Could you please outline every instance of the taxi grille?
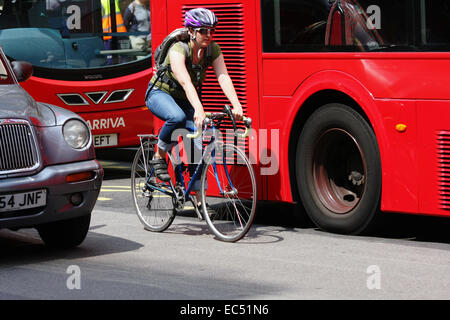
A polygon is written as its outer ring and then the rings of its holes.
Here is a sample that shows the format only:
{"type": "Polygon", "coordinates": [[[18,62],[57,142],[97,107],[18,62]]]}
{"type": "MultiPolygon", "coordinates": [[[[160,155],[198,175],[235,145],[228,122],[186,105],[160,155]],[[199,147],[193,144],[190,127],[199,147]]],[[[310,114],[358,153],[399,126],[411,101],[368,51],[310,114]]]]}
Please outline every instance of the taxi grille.
{"type": "Polygon", "coordinates": [[[4,174],[35,169],[38,165],[38,158],[33,136],[31,130],[31,128],[27,122],[21,121],[7,120],[9,121],[0,121],[0,174],[4,174]]]}

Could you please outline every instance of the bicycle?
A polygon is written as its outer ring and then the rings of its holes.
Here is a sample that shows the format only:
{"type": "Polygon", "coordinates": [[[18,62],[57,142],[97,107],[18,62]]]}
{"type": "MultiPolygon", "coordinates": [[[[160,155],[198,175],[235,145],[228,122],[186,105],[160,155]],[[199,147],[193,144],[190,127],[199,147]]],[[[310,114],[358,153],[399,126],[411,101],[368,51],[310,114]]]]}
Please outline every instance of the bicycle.
{"type": "MultiPolygon", "coordinates": [[[[193,175],[190,179],[186,164],[180,161],[179,154],[167,153],[167,161],[171,178],[169,182],[163,182],[156,177],[153,167],[149,162],[153,157],[158,136],[150,134],[139,134],[140,145],[133,162],[131,172],[131,183],[133,200],[138,217],[148,231],[163,232],[172,224],[176,215],[181,213],[185,208],[186,202],[190,201],[199,219],[206,220],[209,227],[219,240],[229,242],[236,242],[246,235],[254,219],[256,206],[257,192],[255,175],[251,163],[243,151],[236,146],[237,128],[230,107],[226,105],[222,113],[206,113],[206,118],[202,130],[197,131],[197,134],[186,134],[188,138],[195,139],[201,136],[204,147],[202,156],[196,167],[193,175]],[[233,124],[234,144],[225,143],[217,138],[216,134],[225,118],[230,118],[233,124]],[[191,193],[192,185],[198,174],[200,174],[201,209],[197,207],[197,200],[191,193]],[[211,133],[210,141],[207,141],[205,132],[211,133]]],[[[244,118],[245,132],[239,137],[246,137],[251,127],[251,118],[244,118]]]]}

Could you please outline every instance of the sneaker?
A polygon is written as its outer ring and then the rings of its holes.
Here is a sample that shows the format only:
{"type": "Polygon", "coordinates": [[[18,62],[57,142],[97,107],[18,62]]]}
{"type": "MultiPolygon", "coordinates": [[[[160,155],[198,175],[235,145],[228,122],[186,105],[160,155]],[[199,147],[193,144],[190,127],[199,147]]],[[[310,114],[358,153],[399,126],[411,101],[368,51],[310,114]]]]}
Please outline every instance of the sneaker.
{"type": "Polygon", "coordinates": [[[168,167],[166,161],[163,159],[153,159],[148,162],[154,167],[157,178],[165,182],[171,181],[170,180],[171,178],[168,172],[168,167]]]}

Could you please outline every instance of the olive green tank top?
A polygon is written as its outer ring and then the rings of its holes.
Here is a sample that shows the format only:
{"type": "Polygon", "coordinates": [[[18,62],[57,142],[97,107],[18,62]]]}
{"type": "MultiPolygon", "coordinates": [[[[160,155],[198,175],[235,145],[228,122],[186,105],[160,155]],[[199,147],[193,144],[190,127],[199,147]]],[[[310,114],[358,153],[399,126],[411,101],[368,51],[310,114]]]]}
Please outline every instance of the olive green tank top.
{"type": "MultiPolygon", "coordinates": [[[[202,84],[205,78],[207,69],[209,66],[221,53],[220,47],[216,42],[212,41],[206,51],[202,58],[196,66],[192,64],[192,48],[189,42],[187,46],[180,41],[173,44],[170,48],[164,62],[164,66],[169,66],[168,70],[163,77],[158,80],[155,85],[165,92],[176,98],[187,100],[187,97],[182,87],[178,82],[173,72],[171,71],[169,54],[172,49],[184,55],[186,59],[186,67],[193,84],[197,89],[202,84]]],[[[152,85],[155,81],[157,76],[156,75],[150,80],[152,85]]]]}

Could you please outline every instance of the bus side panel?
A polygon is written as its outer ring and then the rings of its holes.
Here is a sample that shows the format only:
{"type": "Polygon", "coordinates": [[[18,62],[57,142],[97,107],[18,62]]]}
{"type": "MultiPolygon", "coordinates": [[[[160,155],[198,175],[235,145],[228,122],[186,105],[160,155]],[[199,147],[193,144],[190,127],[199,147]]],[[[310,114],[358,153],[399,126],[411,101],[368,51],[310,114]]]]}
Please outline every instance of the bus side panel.
{"type": "MultiPolygon", "coordinates": [[[[416,118],[416,102],[412,100],[382,99],[375,99],[376,107],[382,118],[385,128],[385,135],[383,143],[385,146],[382,155],[382,193],[381,210],[390,212],[417,213],[419,209],[419,192],[420,184],[418,181],[420,175],[418,158],[420,154],[420,150],[417,145],[417,138],[419,130],[416,118]],[[406,131],[400,131],[397,130],[397,125],[406,125],[406,131]]],[[[378,138],[379,144],[381,143],[380,138],[378,138]]]]}
{"type": "Polygon", "coordinates": [[[448,70],[450,69],[450,52],[402,52],[400,53],[381,53],[377,54],[365,53],[361,54],[361,64],[364,68],[364,83],[371,91],[374,97],[379,98],[431,100],[432,99],[450,99],[448,70]]]}
{"type": "Polygon", "coordinates": [[[285,91],[285,87],[280,87],[280,96],[273,95],[278,87],[264,88],[264,92],[269,91],[273,96],[265,96],[262,113],[266,115],[265,120],[267,128],[280,128],[280,141],[286,141],[280,143],[280,177],[269,177],[269,186],[281,185],[279,194],[273,191],[268,192],[270,196],[275,195],[274,200],[293,200],[289,194],[287,185],[290,185],[288,156],[289,148],[296,148],[296,146],[288,146],[287,142],[299,108],[312,95],[323,90],[335,90],[344,93],[354,100],[365,112],[376,134],[379,145],[383,171],[382,209],[389,211],[414,212],[418,210],[418,191],[415,164],[415,142],[416,137],[415,122],[415,106],[414,101],[381,100],[375,101],[370,93],[355,77],[343,72],[333,71],[322,71],[312,75],[302,74],[302,70],[308,70],[307,65],[314,65],[318,61],[292,60],[279,60],[268,54],[264,62],[264,73],[280,73],[280,70],[288,69],[287,64],[291,70],[289,74],[283,74],[280,78],[291,78],[291,88],[297,83],[298,88],[291,98],[281,96],[285,91]],[[407,133],[400,133],[395,130],[395,125],[404,122],[411,126],[407,133]]]}
{"type": "Polygon", "coordinates": [[[167,9],[167,0],[159,0],[157,1],[151,1],[150,6],[151,4],[151,19],[152,29],[151,27],[152,35],[152,51],[154,55],[156,49],[162,42],[167,35],[168,34],[167,19],[168,14],[167,9]]]}
{"type": "Polygon", "coordinates": [[[277,145],[272,145],[270,149],[269,157],[267,162],[269,166],[266,170],[270,170],[273,174],[263,175],[266,180],[264,183],[267,187],[267,192],[265,195],[267,200],[293,202],[292,192],[298,192],[292,189],[289,172],[289,149],[296,146],[289,146],[289,139],[291,128],[292,127],[286,124],[293,122],[285,119],[296,113],[298,108],[295,106],[291,97],[264,97],[261,106],[261,113],[263,126],[270,132],[277,132],[279,138],[277,145]]]}
{"type": "MultiPolygon", "coordinates": [[[[274,63],[273,68],[274,73],[263,78],[264,95],[291,96],[295,91],[300,83],[310,75],[323,70],[339,70],[353,76],[367,88],[375,98],[406,99],[422,99],[426,100],[437,99],[450,99],[448,70],[450,69],[450,52],[427,52],[369,53],[264,53],[264,58],[270,58],[269,62],[274,63]],[[292,81],[295,74],[297,81],[292,81]]],[[[264,69],[269,64],[265,61],[264,69]]]]}

